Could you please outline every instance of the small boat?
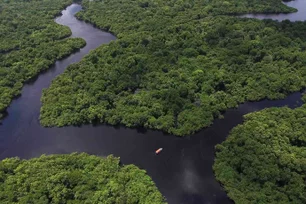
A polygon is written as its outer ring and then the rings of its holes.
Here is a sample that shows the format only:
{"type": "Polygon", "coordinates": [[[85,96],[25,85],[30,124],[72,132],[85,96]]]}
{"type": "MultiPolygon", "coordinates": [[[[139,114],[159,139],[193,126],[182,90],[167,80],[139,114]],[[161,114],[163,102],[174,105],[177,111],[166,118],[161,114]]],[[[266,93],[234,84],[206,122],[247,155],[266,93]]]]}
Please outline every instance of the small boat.
{"type": "Polygon", "coordinates": [[[158,154],[164,149],[162,148],[160,148],[156,150],[155,153],[158,154]]]}

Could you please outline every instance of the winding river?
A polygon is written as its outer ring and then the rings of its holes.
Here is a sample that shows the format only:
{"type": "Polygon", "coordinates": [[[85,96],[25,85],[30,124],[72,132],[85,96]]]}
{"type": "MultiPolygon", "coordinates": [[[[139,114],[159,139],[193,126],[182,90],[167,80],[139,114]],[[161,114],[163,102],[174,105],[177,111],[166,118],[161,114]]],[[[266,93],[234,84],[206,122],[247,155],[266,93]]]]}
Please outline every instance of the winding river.
{"type": "MultiPolygon", "coordinates": [[[[103,125],[96,126],[84,125],[80,127],[46,128],[41,127],[39,123],[40,97],[43,88],[47,88],[55,77],[63,72],[68,65],[79,61],[92,49],[116,39],[113,35],[103,32],[84,22],[78,21],[74,16],[82,7],[74,3],[63,11],[62,16],[57,18],[56,22],[63,25],[69,26],[72,31],[72,37],[80,37],[86,40],[87,45],[77,53],[55,63],[53,67],[41,75],[33,82],[24,86],[21,97],[15,100],[8,109],[8,115],[0,126],[0,159],[16,156],[23,158],[37,157],[43,154],[82,152],[103,156],[111,154],[121,157],[122,164],[135,164],[141,168],[146,169],[170,204],[188,204],[211,203],[221,204],[232,203],[215,179],[212,169],[214,157],[214,146],[224,141],[229,132],[233,127],[242,122],[242,116],[247,113],[260,110],[269,107],[278,107],[286,105],[293,108],[301,105],[301,93],[293,93],[283,100],[270,101],[266,100],[258,102],[248,102],[241,105],[236,109],[231,109],[226,112],[223,120],[216,120],[210,128],[205,129],[190,137],[181,138],[155,131],[140,129],[133,129],[103,125]],[[154,151],[161,146],[165,149],[159,156],[155,156],[154,151]]],[[[298,0],[286,4],[301,9],[297,13],[286,15],[259,15],[246,17],[266,18],[300,20],[306,20],[306,0],[298,0]]]]}

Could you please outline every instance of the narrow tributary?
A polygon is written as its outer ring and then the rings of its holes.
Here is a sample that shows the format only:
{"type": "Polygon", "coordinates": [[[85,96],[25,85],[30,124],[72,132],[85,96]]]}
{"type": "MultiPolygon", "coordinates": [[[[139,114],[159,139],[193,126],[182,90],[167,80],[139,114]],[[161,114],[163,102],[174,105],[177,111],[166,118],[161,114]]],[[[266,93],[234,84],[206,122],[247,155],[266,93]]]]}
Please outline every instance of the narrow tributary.
{"type": "MultiPolygon", "coordinates": [[[[87,45],[77,53],[56,62],[54,66],[42,74],[33,82],[24,86],[21,97],[17,98],[8,109],[8,115],[0,126],[0,159],[17,156],[21,158],[37,157],[43,154],[82,152],[103,156],[111,154],[121,157],[122,164],[135,164],[141,168],[146,169],[170,204],[177,204],[184,203],[188,204],[211,203],[221,204],[231,203],[215,178],[212,169],[214,157],[214,146],[224,141],[229,132],[233,127],[242,122],[242,116],[247,113],[260,110],[264,108],[285,106],[294,107],[301,105],[301,93],[290,94],[285,100],[248,102],[241,105],[236,109],[231,109],[226,112],[223,120],[216,120],[212,126],[190,137],[181,138],[155,131],[140,129],[133,129],[103,125],[96,126],[84,125],[80,127],[46,128],[41,127],[38,119],[41,105],[40,100],[43,87],[47,88],[55,77],[63,72],[68,65],[79,61],[92,49],[116,39],[113,35],[95,28],[91,25],[76,19],[74,15],[82,8],[75,3],[63,11],[63,15],[57,18],[56,22],[63,25],[69,26],[72,31],[72,37],[80,37],[86,40],[87,45]],[[160,147],[165,148],[160,155],[156,156],[153,152],[160,147]]],[[[306,12],[300,13],[279,16],[285,16],[293,20],[306,20],[306,12]]],[[[295,0],[292,6],[302,10],[306,8],[306,0],[295,0]]]]}

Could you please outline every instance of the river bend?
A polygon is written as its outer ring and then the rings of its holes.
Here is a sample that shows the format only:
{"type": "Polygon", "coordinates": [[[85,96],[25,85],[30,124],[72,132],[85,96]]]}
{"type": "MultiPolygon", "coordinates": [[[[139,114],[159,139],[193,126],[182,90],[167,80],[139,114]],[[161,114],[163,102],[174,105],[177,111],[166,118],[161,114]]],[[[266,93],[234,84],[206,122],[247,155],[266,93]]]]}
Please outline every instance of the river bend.
{"type": "MultiPolygon", "coordinates": [[[[242,116],[247,113],[260,110],[269,107],[280,107],[286,105],[293,108],[301,105],[301,93],[293,93],[283,100],[252,102],[248,102],[241,105],[236,109],[231,109],[226,112],[223,120],[216,120],[210,128],[205,129],[190,137],[180,138],[157,131],[138,129],[131,129],[123,127],[115,127],[104,125],[95,126],[89,125],[84,125],[80,127],[46,128],[41,127],[38,119],[41,105],[40,101],[42,89],[47,88],[55,77],[63,72],[68,65],[80,61],[91,50],[116,39],[113,35],[95,28],[91,25],[77,20],[74,16],[81,8],[78,4],[73,4],[63,11],[61,16],[56,19],[57,23],[68,26],[72,31],[72,37],[80,37],[86,40],[87,45],[78,52],[62,60],[57,61],[49,70],[41,74],[35,81],[24,86],[22,92],[22,96],[13,101],[8,110],[8,115],[0,126],[0,159],[17,156],[21,158],[28,158],[37,157],[43,154],[64,154],[74,152],[83,152],[103,156],[111,154],[121,157],[121,161],[125,164],[134,164],[146,170],[156,183],[158,187],[169,203],[178,204],[182,203],[187,204],[211,203],[221,204],[232,203],[215,179],[212,169],[214,157],[214,146],[224,141],[229,132],[233,127],[242,122],[242,116]],[[158,157],[153,153],[158,147],[164,147],[163,151],[158,157]]],[[[298,20],[306,19],[306,0],[297,0],[287,4],[299,8],[302,12],[285,15],[277,15],[277,20],[285,19],[298,20]]],[[[270,15],[249,15],[244,17],[269,18],[275,18],[270,15]]]]}

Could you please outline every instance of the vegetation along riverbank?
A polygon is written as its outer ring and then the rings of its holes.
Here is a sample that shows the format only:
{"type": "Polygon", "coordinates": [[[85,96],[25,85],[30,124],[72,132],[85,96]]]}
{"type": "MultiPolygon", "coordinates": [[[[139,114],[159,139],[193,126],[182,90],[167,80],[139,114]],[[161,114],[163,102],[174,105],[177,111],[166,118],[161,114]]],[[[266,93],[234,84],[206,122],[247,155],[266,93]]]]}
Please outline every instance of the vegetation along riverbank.
{"type": "Polygon", "coordinates": [[[58,155],[44,156],[27,160],[21,160],[17,158],[11,158],[0,161],[0,203],[98,203],[134,204],[136,203],[143,204],[165,204],[165,200],[145,171],[140,169],[133,165],[127,165],[125,166],[119,165],[119,159],[112,156],[106,158],[102,158],[85,154],[58,155]]]}
{"type": "Polygon", "coordinates": [[[299,108],[291,109],[286,107],[278,108],[269,108],[262,111],[252,113],[245,115],[245,120],[243,124],[239,125],[232,130],[226,141],[216,147],[217,152],[214,167],[216,178],[222,183],[230,198],[238,204],[253,203],[281,203],[285,204],[290,203],[301,204],[306,203],[306,129],[305,120],[306,122],[306,104],[299,108]]]}
{"type": "Polygon", "coordinates": [[[282,98],[291,92],[297,91],[305,86],[306,73],[305,69],[306,23],[302,22],[293,23],[286,21],[280,23],[270,20],[242,19],[231,15],[253,12],[294,12],[295,9],[287,7],[278,0],[260,1],[204,1],[200,0],[190,1],[156,1],[99,0],[82,2],[84,10],[77,14],[78,18],[92,23],[98,27],[116,34],[118,39],[108,45],[104,45],[92,52],[79,63],[72,65],[52,83],[51,87],[43,93],[40,119],[43,126],[54,126],[75,125],[94,122],[113,124],[123,124],[129,127],[141,126],[160,130],[177,135],[187,135],[206,127],[225,110],[246,101],[260,100],[265,98],[274,99],[282,98]]]}
{"type": "Polygon", "coordinates": [[[33,1],[25,1],[9,0],[7,1],[0,1],[0,120],[3,115],[3,113],[10,104],[13,98],[17,96],[21,93],[21,89],[24,83],[36,76],[42,71],[48,68],[57,60],[69,55],[83,47],[86,43],[83,39],[77,38],[67,38],[72,34],[68,27],[62,26],[54,22],[54,17],[60,14],[61,10],[73,2],[70,0],[55,0],[33,1]]]}

